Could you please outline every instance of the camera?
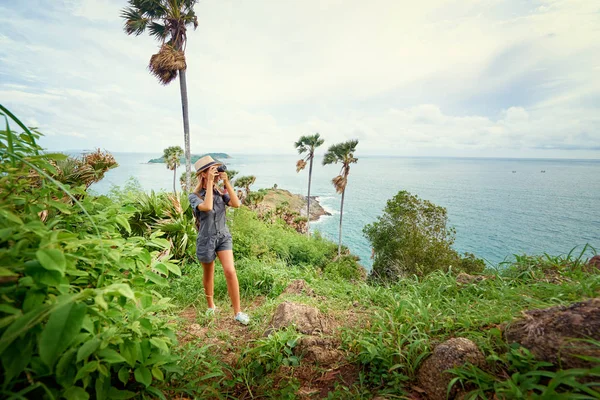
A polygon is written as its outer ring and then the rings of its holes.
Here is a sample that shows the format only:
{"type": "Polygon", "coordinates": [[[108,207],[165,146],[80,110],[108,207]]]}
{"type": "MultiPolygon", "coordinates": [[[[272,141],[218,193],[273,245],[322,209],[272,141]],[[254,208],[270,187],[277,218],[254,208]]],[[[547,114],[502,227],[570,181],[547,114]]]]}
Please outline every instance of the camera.
{"type": "Polygon", "coordinates": [[[227,167],[225,165],[221,165],[217,167],[217,172],[222,173],[222,172],[226,172],[227,171],[227,167]]]}

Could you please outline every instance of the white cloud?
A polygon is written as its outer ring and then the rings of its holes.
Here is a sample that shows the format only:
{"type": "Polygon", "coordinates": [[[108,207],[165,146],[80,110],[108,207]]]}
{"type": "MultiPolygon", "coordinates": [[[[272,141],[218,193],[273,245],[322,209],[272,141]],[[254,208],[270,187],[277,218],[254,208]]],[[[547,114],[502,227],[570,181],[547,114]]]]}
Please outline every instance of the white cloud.
{"type": "MultiPolygon", "coordinates": [[[[597,157],[597,150],[575,150],[600,141],[600,80],[597,71],[600,60],[600,17],[595,0],[540,0],[531,5],[519,1],[429,0],[418,3],[388,0],[339,0],[295,2],[267,1],[261,4],[227,1],[200,1],[196,7],[200,22],[197,32],[188,32],[188,80],[192,151],[271,152],[293,152],[293,142],[300,135],[318,131],[331,143],[357,137],[362,151],[374,154],[429,154],[510,155],[517,154],[597,157]],[[557,149],[545,154],[540,148],[557,149]]],[[[47,18],[35,18],[0,5],[0,22],[6,30],[0,35],[0,99],[26,120],[36,121],[42,131],[53,134],[42,143],[53,149],[96,146],[115,151],[160,151],[168,145],[183,145],[179,82],[162,88],[146,70],[148,59],[158,46],[150,37],[126,37],[118,15],[124,1],[71,0],[51,6],[47,18]]]]}

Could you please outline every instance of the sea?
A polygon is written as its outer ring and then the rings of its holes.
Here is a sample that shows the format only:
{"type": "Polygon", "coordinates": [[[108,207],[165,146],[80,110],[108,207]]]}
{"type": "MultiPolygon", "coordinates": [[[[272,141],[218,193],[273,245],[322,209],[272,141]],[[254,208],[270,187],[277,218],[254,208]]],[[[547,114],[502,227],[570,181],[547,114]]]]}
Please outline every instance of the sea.
{"type": "MultiPolygon", "coordinates": [[[[461,253],[469,252],[485,260],[489,266],[496,267],[518,255],[560,255],[580,251],[587,244],[600,251],[600,160],[463,158],[385,157],[358,155],[358,162],[351,166],[344,202],[342,241],[352,252],[360,257],[362,265],[368,270],[372,268],[371,247],[363,232],[364,226],[374,222],[382,214],[388,200],[403,189],[447,209],[449,224],[456,229],[455,249],[461,253]]],[[[279,188],[306,195],[308,183],[308,167],[297,174],[295,167],[298,155],[252,155],[232,154],[230,159],[223,160],[228,168],[239,171],[239,175],[256,175],[256,181],[251,189],[270,188],[276,184],[279,188]]],[[[105,194],[114,186],[122,187],[132,178],[136,179],[145,191],[172,191],[174,174],[163,164],[149,164],[148,160],[162,156],[157,153],[113,153],[120,166],[107,173],[104,179],[90,187],[96,194],[105,194]]],[[[332,214],[310,224],[311,231],[318,231],[325,237],[337,243],[340,214],[341,196],[336,193],[331,181],[340,171],[340,165],[322,166],[322,157],[316,156],[314,162],[311,195],[317,196],[321,205],[332,214]]],[[[185,165],[177,173],[177,186],[180,173],[184,171],[185,165]]]]}

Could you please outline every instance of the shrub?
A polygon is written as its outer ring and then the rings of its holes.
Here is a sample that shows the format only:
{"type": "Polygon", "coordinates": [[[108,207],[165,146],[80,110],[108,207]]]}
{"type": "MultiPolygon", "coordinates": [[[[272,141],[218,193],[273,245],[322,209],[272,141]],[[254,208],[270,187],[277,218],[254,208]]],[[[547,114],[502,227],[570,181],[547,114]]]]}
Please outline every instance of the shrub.
{"type": "Polygon", "coordinates": [[[383,215],[375,222],[364,227],[363,232],[372,244],[374,251],[373,275],[382,281],[393,281],[403,276],[414,275],[422,276],[437,270],[446,271],[450,269],[468,272],[481,272],[484,268],[483,262],[468,254],[463,261],[458,253],[451,248],[455,238],[455,229],[447,227],[447,214],[446,209],[402,190],[392,199],[388,201],[383,215]]]}
{"type": "Polygon", "coordinates": [[[356,280],[363,280],[366,276],[366,271],[358,262],[358,258],[350,255],[344,255],[335,260],[328,263],[323,267],[323,272],[326,277],[335,279],[338,278],[351,281],[356,280]]]}
{"type": "Polygon", "coordinates": [[[132,212],[106,198],[96,199],[87,196],[82,187],[70,190],[50,176],[56,171],[54,163],[65,159],[63,155],[38,155],[37,136],[26,130],[26,134],[16,135],[8,129],[0,132],[0,186],[3,190],[0,205],[0,287],[3,299],[0,309],[0,373],[4,378],[0,397],[29,398],[88,398],[91,393],[98,399],[117,398],[131,398],[136,392],[147,391],[155,396],[158,391],[152,384],[167,378],[169,372],[177,371],[169,348],[177,341],[166,320],[156,315],[170,307],[169,300],[156,295],[154,287],[167,284],[167,275],[180,273],[178,266],[161,254],[170,244],[155,234],[147,238],[131,236],[125,240],[120,231],[132,232],[128,220],[132,212]],[[31,191],[31,176],[43,184],[31,191]]]}

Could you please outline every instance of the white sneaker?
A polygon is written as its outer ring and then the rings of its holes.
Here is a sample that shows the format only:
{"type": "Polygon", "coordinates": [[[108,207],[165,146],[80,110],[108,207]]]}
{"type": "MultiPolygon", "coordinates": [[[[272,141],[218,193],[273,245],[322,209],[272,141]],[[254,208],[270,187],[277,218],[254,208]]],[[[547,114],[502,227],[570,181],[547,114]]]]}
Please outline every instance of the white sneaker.
{"type": "Polygon", "coordinates": [[[245,313],[241,312],[239,312],[235,315],[234,319],[240,323],[244,325],[246,325],[248,324],[250,320],[249,316],[245,313]]]}
{"type": "Polygon", "coordinates": [[[214,316],[216,312],[217,308],[215,307],[211,308],[207,308],[206,313],[204,313],[208,316],[214,316]]]}

